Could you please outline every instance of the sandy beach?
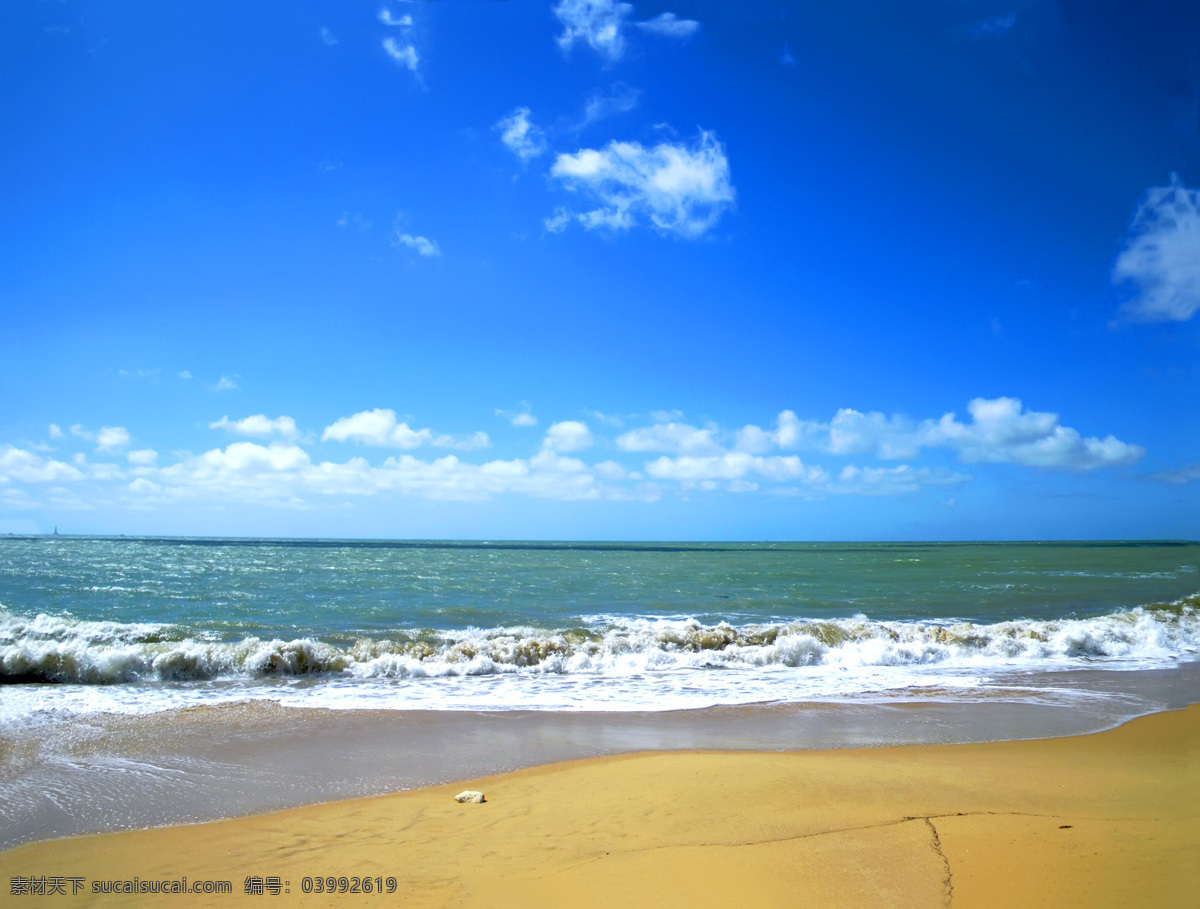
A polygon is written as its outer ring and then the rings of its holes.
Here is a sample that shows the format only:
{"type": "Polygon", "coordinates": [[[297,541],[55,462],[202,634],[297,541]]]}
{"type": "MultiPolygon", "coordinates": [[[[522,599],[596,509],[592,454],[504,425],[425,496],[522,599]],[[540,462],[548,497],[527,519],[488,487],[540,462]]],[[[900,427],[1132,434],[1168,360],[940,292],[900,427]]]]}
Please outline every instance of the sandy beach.
{"type": "MultiPolygon", "coordinates": [[[[645,753],[568,762],[384,796],[341,801],[212,823],[78,837],[24,845],[0,854],[0,875],[8,894],[14,879],[73,878],[79,881],[71,905],[221,905],[277,899],[306,905],[515,906],[1193,906],[1200,894],[1200,705],[1135,719],[1117,729],[1077,737],[977,744],[905,746],[834,751],[645,753]],[[94,894],[97,882],[180,880],[232,882],[232,894],[94,894]],[[395,880],[395,893],[304,894],[304,877],[395,880]],[[465,788],[485,791],[486,804],[457,804],[452,797],[465,788]],[[246,878],[264,878],[266,895],[246,895],[246,878]],[[270,894],[271,877],[280,879],[280,896],[270,894]]],[[[40,904],[39,898],[12,896],[13,905],[40,904]]]]}

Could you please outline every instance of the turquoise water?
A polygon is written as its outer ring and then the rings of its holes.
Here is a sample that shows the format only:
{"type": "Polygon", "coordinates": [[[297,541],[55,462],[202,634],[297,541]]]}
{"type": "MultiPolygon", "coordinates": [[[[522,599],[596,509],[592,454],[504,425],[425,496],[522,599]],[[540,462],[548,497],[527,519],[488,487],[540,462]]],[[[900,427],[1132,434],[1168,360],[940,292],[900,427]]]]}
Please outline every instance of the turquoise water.
{"type": "Polygon", "coordinates": [[[466,708],[637,709],[880,695],[899,692],[987,688],[996,672],[1096,667],[1146,669],[1192,658],[1200,645],[1200,545],[1192,543],[832,544],[573,544],[38,537],[0,537],[0,681],[10,682],[7,710],[135,710],[255,697],[314,706],[466,708]]]}

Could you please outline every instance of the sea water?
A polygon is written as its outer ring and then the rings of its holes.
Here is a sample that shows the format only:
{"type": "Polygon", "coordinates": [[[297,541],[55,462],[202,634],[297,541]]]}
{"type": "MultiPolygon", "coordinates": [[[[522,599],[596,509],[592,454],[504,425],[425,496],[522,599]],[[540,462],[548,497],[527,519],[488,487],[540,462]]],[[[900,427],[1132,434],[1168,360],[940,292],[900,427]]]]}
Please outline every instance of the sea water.
{"type": "Polygon", "coordinates": [[[1063,673],[1086,693],[1088,671],[1147,671],[1173,666],[1200,654],[1200,544],[1182,542],[787,544],[553,543],[39,537],[0,537],[0,721],[8,729],[45,717],[95,713],[142,714],[197,705],[266,700],[288,707],[414,710],[656,711],[731,705],[878,700],[1037,698],[1063,673]]]}

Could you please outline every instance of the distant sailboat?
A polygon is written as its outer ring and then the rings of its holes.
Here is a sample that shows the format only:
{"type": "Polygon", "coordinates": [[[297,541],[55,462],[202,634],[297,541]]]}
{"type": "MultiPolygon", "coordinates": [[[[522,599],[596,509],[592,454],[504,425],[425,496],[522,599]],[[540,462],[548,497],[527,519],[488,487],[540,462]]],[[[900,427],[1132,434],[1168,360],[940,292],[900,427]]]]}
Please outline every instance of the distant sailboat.
{"type": "Polygon", "coordinates": [[[55,525],[54,531],[54,535],[59,535],[58,532],[57,525],[55,525]]]}

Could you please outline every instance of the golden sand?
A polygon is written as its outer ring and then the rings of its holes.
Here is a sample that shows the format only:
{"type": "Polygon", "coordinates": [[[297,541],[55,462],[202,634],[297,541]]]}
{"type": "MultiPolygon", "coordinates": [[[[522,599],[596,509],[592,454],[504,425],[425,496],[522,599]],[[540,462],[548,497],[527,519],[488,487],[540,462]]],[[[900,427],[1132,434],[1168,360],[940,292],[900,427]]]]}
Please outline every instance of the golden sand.
{"type": "Polygon", "coordinates": [[[85,879],[79,896],[10,897],[8,906],[259,906],[698,907],[973,907],[1200,907],[1200,707],[1196,707],[1149,716],[1097,735],[1022,742],[789,753],[702,752],[652,753],[564,763],[450,785],[206,824],[74,838],[28,845],[0,854],[0,886],[9,898],[12,877],[72,876],[85,879]],[[92,895],[92,881],[176,878],[231,880],[232,895],[92,895]],[[305,895],[301,886],[303,877],[396,878],[396,894],[305,895]],[[246,877],[277,877],[291,893],[245,895],[246,877]],[[486,804],[457,804],[452,797],[466,787],[486,792],[486,804]]]}

